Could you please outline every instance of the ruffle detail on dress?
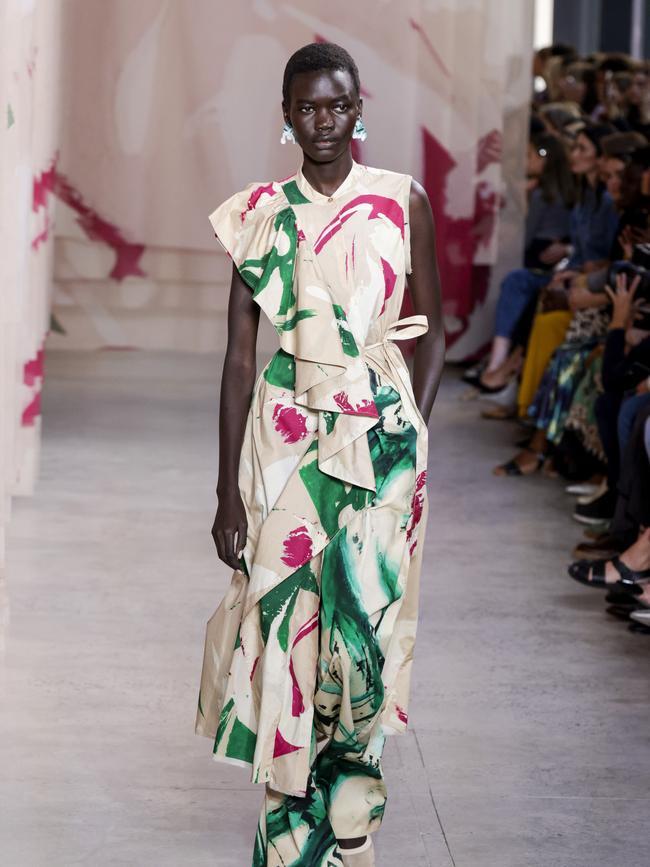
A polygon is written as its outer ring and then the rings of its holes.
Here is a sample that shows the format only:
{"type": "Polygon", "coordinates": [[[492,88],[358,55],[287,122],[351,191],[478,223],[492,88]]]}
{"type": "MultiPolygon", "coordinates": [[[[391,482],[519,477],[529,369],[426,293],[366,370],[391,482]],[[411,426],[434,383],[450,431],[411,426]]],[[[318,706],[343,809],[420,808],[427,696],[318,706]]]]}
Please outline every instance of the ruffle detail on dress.
{"type": "Polygon", "coordinates": [[[296,185],[271,183],[250,185],[224,202],[209,218],[217,237],[231,257],[243,279],[253,292],[253,297],[276,330],[281,348],[292,355],[296,361],[295,403],[319,413],[319,466],[322,471],[347,483],[371,490],[377,490],[366,434],[379,417],[372,395],[366,362],[349,328],[344,311],[333,299],[329,286],[321,274],[315,254],[301,231],[291,202],[300,205],[296,185]]]}

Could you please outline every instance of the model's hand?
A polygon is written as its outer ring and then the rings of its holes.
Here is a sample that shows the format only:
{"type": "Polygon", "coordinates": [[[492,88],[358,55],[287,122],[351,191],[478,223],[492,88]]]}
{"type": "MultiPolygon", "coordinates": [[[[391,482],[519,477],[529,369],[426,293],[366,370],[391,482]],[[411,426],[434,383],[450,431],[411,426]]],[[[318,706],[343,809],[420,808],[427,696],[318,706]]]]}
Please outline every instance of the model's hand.
{"type": "Polygon", "coordinates": [[[219,558],[221,560],[235,570],[240,569],[239,559],[246,543],[247,533],[247,520],[244,505],[238,490],[234,490],[225,497],[220,497],[217,511],[212,529],[212,536],[216,546],[219,558]]]}

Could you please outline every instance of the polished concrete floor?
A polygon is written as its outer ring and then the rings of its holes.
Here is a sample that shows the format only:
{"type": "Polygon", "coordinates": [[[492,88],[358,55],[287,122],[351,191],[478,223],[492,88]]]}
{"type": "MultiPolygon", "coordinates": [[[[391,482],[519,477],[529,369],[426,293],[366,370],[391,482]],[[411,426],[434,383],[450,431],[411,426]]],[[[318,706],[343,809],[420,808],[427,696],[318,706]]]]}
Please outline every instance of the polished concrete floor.
{"type": "MultiPolygon", "coordinates": [[[[229,570],[217,560],[209,533],[213,515],[217,460],[218,358],[129,353],[48,354],[42,474],[36,497],[17,503],[10,535],[0,702],[0,864],[4,867],[247,867],[262,791],[248,783],[245,772],[210,761],[210,742],[192,734],[205,624],[229,580],[229,570]]],[[[508,454],[518,431],[509,424],[477,421],[477,405],[458,400],[463,390],[454,371],[447,372],[430,427],[430,509],[409,735],[388,741],[385,764],[390,793],[385,823],[377,839],[379,865],[392,867],[646,867],[650,862],[650,637],[634,634],[604,613],[602,594],[573,583],[564,572],[572,544],[581,536],[561,484],[545,479],[494,479],[490,467],[508,454]]]]}

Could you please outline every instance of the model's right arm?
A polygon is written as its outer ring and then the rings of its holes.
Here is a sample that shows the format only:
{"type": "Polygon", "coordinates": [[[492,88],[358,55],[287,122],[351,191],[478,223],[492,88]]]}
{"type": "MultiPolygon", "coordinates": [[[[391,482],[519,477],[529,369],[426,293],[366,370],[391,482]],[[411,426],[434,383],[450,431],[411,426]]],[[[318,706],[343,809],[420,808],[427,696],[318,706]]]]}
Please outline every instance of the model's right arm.
{"type": "Polygon", "coordinates": [[[233,264],[228,310],[228,337],[221,386],[219,425],[219,468],[217,488],[218,506],[212,532],[219,558],[234,569],[240,568],[238,558],[245,545],[247,530],[246,516],[238,485],[238,473],[246,422],[256,375],[256,346],[260,308],[254,301],[251,290],[245,283],[233,264]]]}

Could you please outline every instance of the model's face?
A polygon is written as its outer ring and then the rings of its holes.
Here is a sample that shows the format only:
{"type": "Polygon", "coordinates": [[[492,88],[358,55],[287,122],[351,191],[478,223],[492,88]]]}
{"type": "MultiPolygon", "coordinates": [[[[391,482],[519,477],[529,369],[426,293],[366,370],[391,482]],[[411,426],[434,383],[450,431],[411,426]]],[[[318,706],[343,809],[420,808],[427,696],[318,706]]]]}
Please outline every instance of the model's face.
{"type": "Polygon", "coordinates": [[[587,174],[594,171],[598,168],[598,160],[596,148],[589,138],[579,133],[571,150],[570,162],[572,171],[577,174],[587,174]]]}
{"type": "Polygon", "coordinates": [[[346,70],[321,70],[301,73],[293,77],[290,88],[290,105],[283,105],[284,118],[292,126],[296,140],[306,155],[316,162],[324,163],[333,161],[348,148],[357,118],[361,116],[362,100],[357,98],[352,76],[346,70]]]}
{"type": "Polygon", "coordinates": [[[612,157],[608,157],[603,160],[604,173],[604,180],[607,186],[607,190],[612,198],[615,202],[619,201],[621,194],[621,186],[623,174],[625,168],[625,164],[622,160],[612,157]]]}

